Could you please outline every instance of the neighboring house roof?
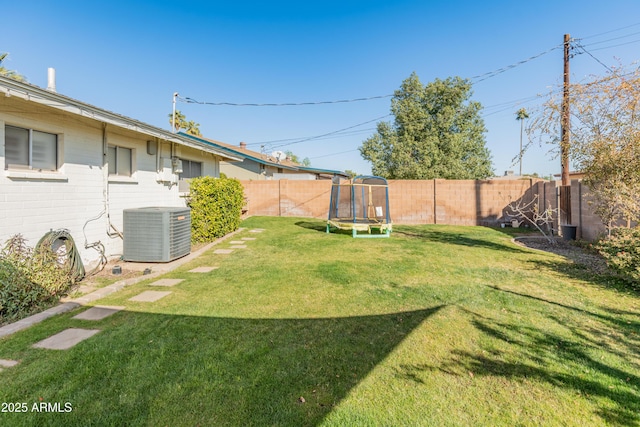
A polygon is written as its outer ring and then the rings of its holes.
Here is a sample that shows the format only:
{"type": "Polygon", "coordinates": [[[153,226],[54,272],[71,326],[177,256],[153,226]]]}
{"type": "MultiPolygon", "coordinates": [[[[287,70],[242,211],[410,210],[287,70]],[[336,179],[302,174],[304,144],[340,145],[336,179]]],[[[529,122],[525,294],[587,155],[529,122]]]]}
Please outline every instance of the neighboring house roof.
{"type": "Polygon", "coordinates": [[[321,174],[326,174],[337,175],[342,177],[349,178],[349,175],[344,172],[336,170],[322,169],[310,167],[300,166],[299,169],[300,170],[305,172],[321,174]]]}
{"type": "Polygon", "coordinates": [[[177,134],[116,113],[105,110],[60,94],[31,84],[0,76],[0,90],[6,97],[15,96],[30,102],[35,102],[41,105],[85,117],[157,138],[214,154],[228,160],[242,160],[242,158],[226,150],[222,150],[217,146],[203,143],[187,138],[182,134],[177,134]]]}
{"type": "Polygon", "coordinates": [[[264,165],[295,171],[317,174],[337,175],[344,177],[348,177],[348,175],[341,171],[317,168],[306,167],[289,160],[279,160],[270,155],[247,149],[244,145],[237,146],[206,138],[194,136],[181,132],[178,134],[204,143],[214,144],[231,153],[237,156],[241,156],[245,159],[248,159],[264,165]]]}
{"type": "Polygon", "coordinates": [[[298,171],[300,165],[296,163],[286,160],[279,161],[271,156],[246,149],[245,147],[239,147],[211,139],[190,135],[180,131],[179,135],[183,136],[205,143],[213,144],[225,149],[225,150],[238,156],[242,156],[242,159],[248,159],[257,162],[257,163],[280,168],[298,171]]]}

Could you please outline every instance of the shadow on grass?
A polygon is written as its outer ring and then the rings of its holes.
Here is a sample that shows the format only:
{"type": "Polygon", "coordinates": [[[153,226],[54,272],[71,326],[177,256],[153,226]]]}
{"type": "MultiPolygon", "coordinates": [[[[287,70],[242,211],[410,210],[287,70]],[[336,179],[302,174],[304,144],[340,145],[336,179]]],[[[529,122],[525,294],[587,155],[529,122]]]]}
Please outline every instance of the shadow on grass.
{"type": "Polygon", "coordinates": [[[530,300],[532,304],[551,305],[557,307],[558,311],[546,310],[549,319],[562,326],[557,332],[530,324],[525,325],[518,321],[498,321],[461,308],[471,317],[471,322],[483,336],[489,338],[478,352],[456,350],[451,353],[448,359],[438,366],[418,365],[404,365],[399,368],[396,376],[422,384],[422,372],[435,370],[460,377],[477,376],[503,377],[513,380],[544,382],[561,389],[569,389],[598,402],[597,415],[613,425],[634,426],[640,424],[640,377],[634,373],[640,368],[638,359],[640,344],[640,323],[616,316],[584,309],[538,297],[491,286],[495,291],[530,300]],[[565,310],[574,313],[567,316],[565,310]]]}
{"type": "Polygon", "coordinates": [[[296,226],[315,231],[322,232],[326,233],[326,222],[314,221],[299,221],[295,223],[296,226]]]}
{"type": "MultiPolygon", "coordinates": [[[[66,414],[2,414],[10,425],[45,425],[54,421],[72,425],[273,425],[307,426],[319,424],[343,398],[413,330],[443,307],[439,306],[430,309],[373,316],[317,319],[245,319],[181,316],[128,312],[122,312],[92,327],[105,328],[102,332],[72,349],[63,352],[36,350],[19,366],[4,373],[0,392],[7,401],[37,401],[40,395],[50,402],[72,402],[74,411],[66,414]]],[[[87,327],[88,323],[70,319],[72,323],[87,327]]]]}
{"type": "MultiPolygon", "coordinates": [[[[326,222],[299,221],[295,223],[296,226],[315,231],[325,233],[326,235],[326,226],[327,228],[326,222]]],[[[349,237],[353,237],[351,232],[353,231],[349,230],[338,229],[332,226],[330,233],[333,234],[344,235],[349,237]]]]}
{"type": "Polygon", "coordinates": [[[634,297],[640,297],[640,285],[629,281],[613,272],[609,268],[599,266],[600,263],[588,260],[581,260],[579,256],[576,258],[565,256],[565,261],[554,261],[534,259],[528,261],[537,269],[554,271],[574,279],[580,280],[592,286],[602,289],[606,289],[615,291],[625,295],[630,295],[634,297]]]}
{"type": "Polygon", "coordinates": [[[450,229],[444,229],[440,230],[432,228],[402,226],[394,229],[394,234],[411,239],[418,239],[433,242],[471,247],[480,247],[504,252],[517,253],[531,253],[528,251],[520,248],[514,245],[498,243],[486,240],[486,234],[477,239],[473,237],[471,233],[454,232],[450,229]]]}

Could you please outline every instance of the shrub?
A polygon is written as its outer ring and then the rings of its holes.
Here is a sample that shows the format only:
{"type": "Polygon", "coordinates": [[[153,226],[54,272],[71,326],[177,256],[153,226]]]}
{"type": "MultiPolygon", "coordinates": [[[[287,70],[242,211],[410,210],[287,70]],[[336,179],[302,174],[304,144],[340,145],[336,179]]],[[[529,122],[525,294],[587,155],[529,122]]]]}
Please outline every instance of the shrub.
{"type": "Polygon", "coordinates": [[[244,205],[244,191],[242,185],[237,179],[217,178],[206,176],[192,179],[190,185],[190,197],[187,205],[191,208],[192,242],[208,242],[234,231],[239,227],[242,209],[244,205]]]}
{"type": "Polygon", "coordinates": [[[0,253],[0,323],[2,323],[24,317],[43,307],[53,303],[71,287],[72,280],[68,269],[61,266],[58,261],[58,256],[51,249],[45,248],[35,251],[26,245],[25,240],[20,234],[9,239],[0,253]]]}
{"type": "Polygon", "coordinates": [[[612,229],[611,235],[600,240],[595,246],[598,251],[606,260],[609,267],[631,282],[640,283],[640,228],[619,228],[612,229]]]}

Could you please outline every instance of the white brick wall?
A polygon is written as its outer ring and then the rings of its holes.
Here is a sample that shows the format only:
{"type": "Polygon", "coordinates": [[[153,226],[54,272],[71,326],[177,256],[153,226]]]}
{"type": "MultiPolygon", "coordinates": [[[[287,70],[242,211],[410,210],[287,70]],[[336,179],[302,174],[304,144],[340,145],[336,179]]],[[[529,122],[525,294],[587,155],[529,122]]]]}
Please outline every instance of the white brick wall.
{"type": "MultiPolygon", "coordinates": [[[[122,209],[149,206],[184,206],[184,199],[179,196],[178,186],[156,181],[157,156],[147,154],[147,142],[151,137],[111,125],[107,126],[107,143],[134,149],[134,173],[131,179],[105,181],[102,159],[103,129],[101,122],[54,110],[13,97],[0,97],[0,238],[0,245],[14,234],[21,233],[32,247],[50,229],[64,228],[69,229],[79,250],[84,263],[88,267],[98,259],[98,253],[94,250],[84,248],[85,241],[84,226],[88,243],[100,241],[104,244],[108,257],[122,254],[122,239],[107,236],[108,223],[105,211],[104,185],[108,185],[109,201],[108,207],[112,224],[122,231],[122,209]],[[6,170],[4,158],[5,124],[59,134],[61,166],[56,173],[23,172],[6,170]]],[[[191,148],[183,147],[180,152],[181,156],[203,162],[203,173],[217,176],[219,170],[218,162],[213,155],[191,148]]],[[[171,154],[169,142],[161,144],[161,155],[168,158],[171,154]]]]}

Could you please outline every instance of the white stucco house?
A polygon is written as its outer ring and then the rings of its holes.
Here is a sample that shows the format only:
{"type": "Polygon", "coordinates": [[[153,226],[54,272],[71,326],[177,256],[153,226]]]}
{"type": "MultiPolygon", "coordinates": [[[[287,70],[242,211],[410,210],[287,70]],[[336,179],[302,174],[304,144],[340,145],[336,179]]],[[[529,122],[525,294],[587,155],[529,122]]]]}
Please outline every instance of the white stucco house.
{"type": "Polygon", "coordinates": [[[122,230],[124,209],[156,206],[179,207],[186,206],[178,185],[180,179],[204,175],[219,176],[221,160],[242,161],[241,157],[202,140],[196,140],[96,107],[37,86],[0,76],[0,164],[3,170],[0,174],[0,245],[17,233],[21,233],[32,247],[48,230],[63,228],[70,230],[84,263],[90,265],[99,259],[99,253],[92,248],[92,243],[103,243],[107,257],[119,256],[123,249],[122,230]]]}

